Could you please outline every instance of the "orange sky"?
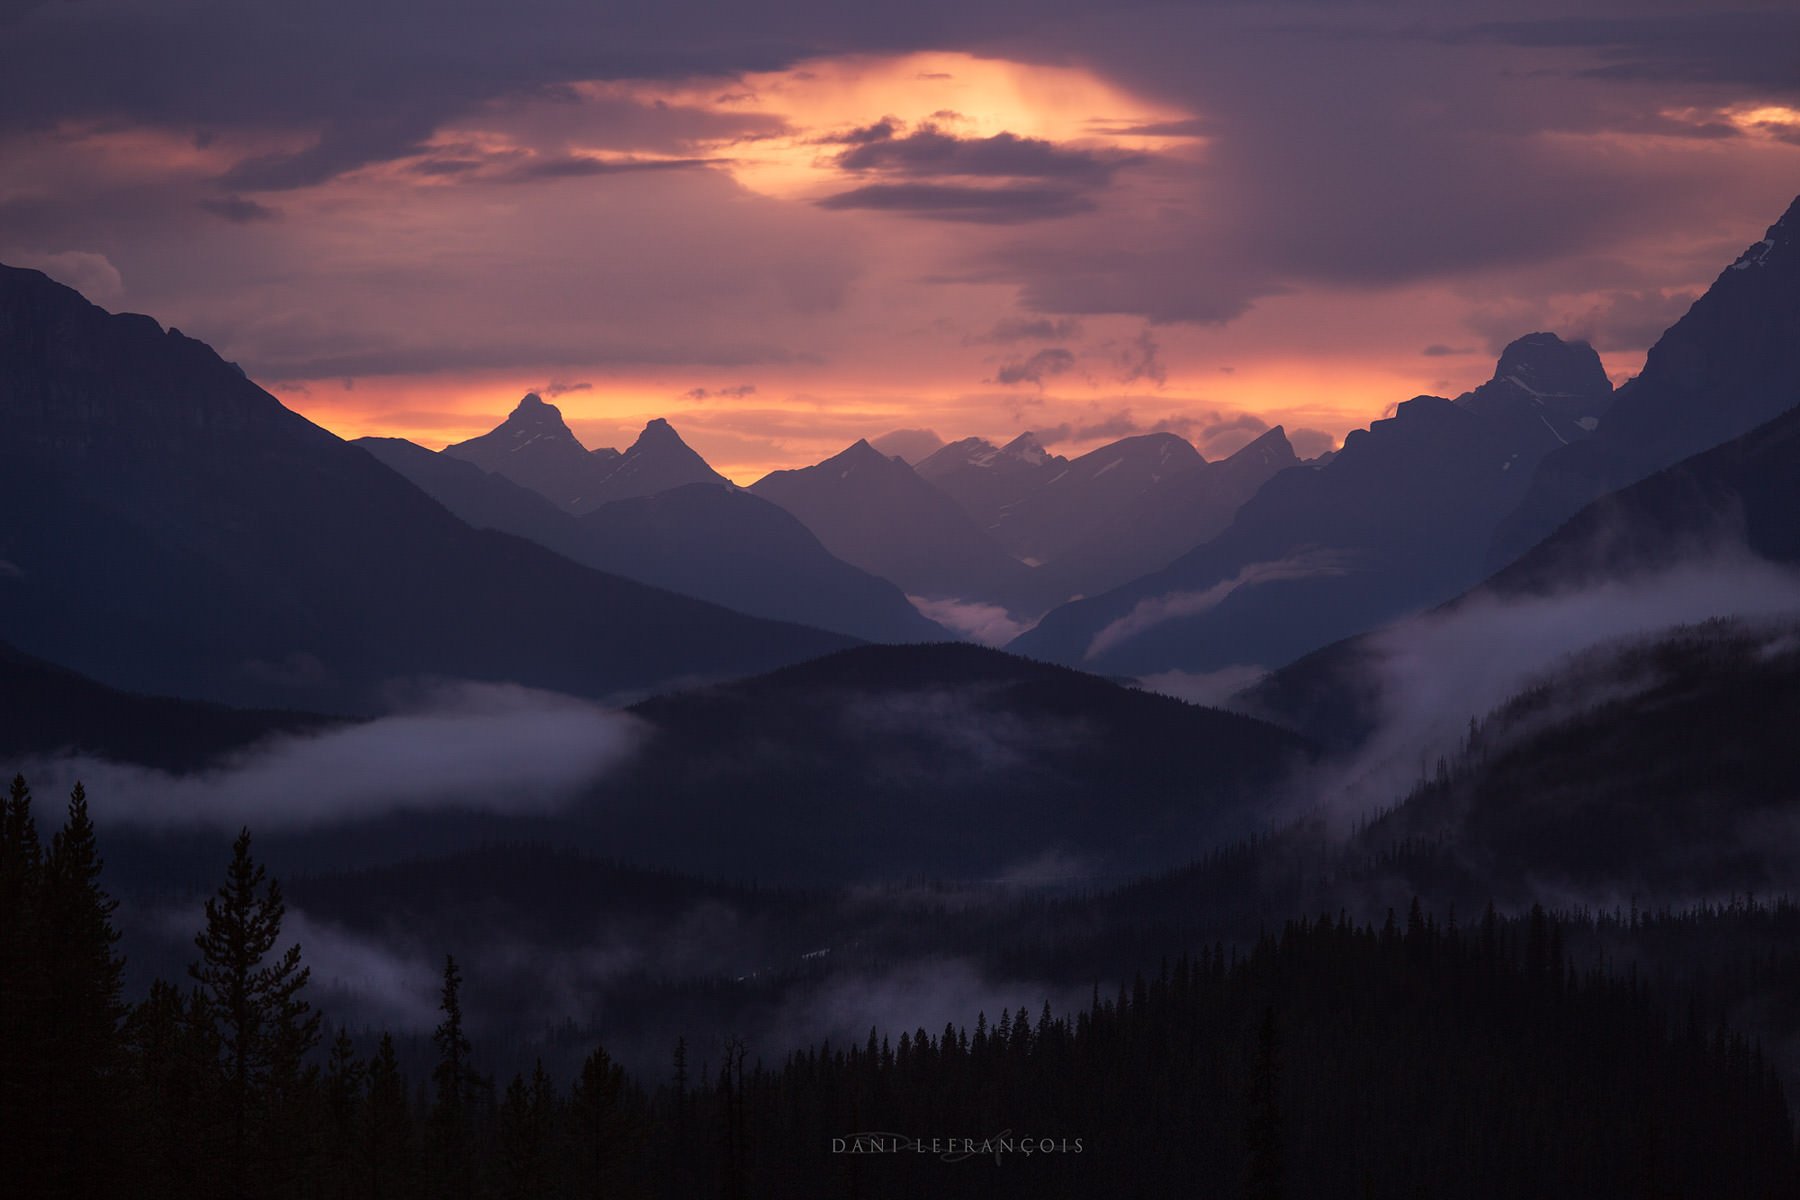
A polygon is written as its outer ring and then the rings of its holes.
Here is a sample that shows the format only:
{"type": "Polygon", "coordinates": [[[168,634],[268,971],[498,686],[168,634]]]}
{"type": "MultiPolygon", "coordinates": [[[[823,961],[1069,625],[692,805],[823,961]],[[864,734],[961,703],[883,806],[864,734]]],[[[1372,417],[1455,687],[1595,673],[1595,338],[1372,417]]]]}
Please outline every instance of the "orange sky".
{"type": "MultiPolygon", "coordinates": [[[[555,402],[587,445],[627,446],[646,420],[664,416],[723,473],[743,484],[901,427],[1004,440],[1023,430],[1052,431],[1058,451],[1073,454],[1130,432],[1172,428],[1216,458],[1276,422],[1310,455],[1418,393],[1456,394],[1486,380],[1505,341],[1540,328],[1594,340],[1616,382],[1640,368],[1647,344],[1782,208],[1800,176],[1800,112],[1762,97],[1678,97],[1646,116],[1590,83],[1563,85],[1591,114],[1531,114],[1537,127],[1507,128],[1528,93],[1464,96],[1460,127],[1401,93],[1393,110],[1422,123],[1415,138],[1483,138],[1463,173],[1501,154],[1523,165],[1466,184],[1479,206],[1409,200],[1431,176],[1389,177],[1405,142],[1371,143],[1338,163],[1329,107],[1283,112],[1284,94],[1255,95],[1256,72],[1208,92],[1180,72],[1137,72],[1079,55],[938,52],[830,54],[774,70],[650,79],[579,79],[464,105],[414,142],[319,177],[218,193],[243,170],[300,161],[327,143],[271,124],[198,134],[163,123],[71,118],[0,146],[0,206],[66,195],[64,232],[0,237],[0,260],[45,268],[113,308],[139,308],[214,344],[293,408],[343,436],[403,436],[435,448],[488,430],[530,389],[555,402]],[[1544,195],[1503,210],[1533,171],[1546,175],[1544,195]],[[1317,140],[1290,152],[1278,134],[1317,140]]],[[[1488,90],[1518,89],[1516,64],[1496,50],[1488,90]]],[[[1331,71],[1380,72],[1329,58],[1331,71]]]]}

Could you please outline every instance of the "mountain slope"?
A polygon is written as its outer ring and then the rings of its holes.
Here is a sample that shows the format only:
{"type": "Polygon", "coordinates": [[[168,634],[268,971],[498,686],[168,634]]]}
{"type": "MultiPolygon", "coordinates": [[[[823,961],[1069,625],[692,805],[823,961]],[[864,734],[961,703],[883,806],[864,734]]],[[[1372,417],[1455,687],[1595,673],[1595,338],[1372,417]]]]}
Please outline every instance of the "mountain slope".
{"type": "Polygon", "coordinates": [[[761,617],[790,621],[874,641],[939,640],[946,632],[917,613],[894,585],[832,557],[804,526],[780,508],[739,489],[704,483],[690,484],[651,496],[610,503],[579,517],[560,510],[543,497],[478,467],[399,439],[365,438],[355,442],[471,525],[525,536],[579,563],[761,617]]]}
{"type": "Polygon", "coordinates": [[[15,766],[22,758],[71,752],[175,771],[193,770],[271,734],[315,730],[331,723],[332,719],[305,713],[245,709],[122,692],[0,644],[0,710],[8,714],[0,726],[0,769],[9,779],[15,766]]]}
{"type": "Polygon", "coordinates": [[[0,268],[0,595],[0,627],[18,648],[128,689],[239,702],[340,710],[368,707],[383,680],[421,674],[512,681],[585,695],[644,688],[684,677],[745,673],[841,647],[841,636],[756,620],[581,567],[527,541],[468,527],[388,468],[286,409],[205,346],[140,315],[110,315],[37,272],[0,268]]]}
{"type": "Polygon", "coordinates": [[[1530,467],[1554,447],[1583,434],[1590,413],[1604,407],[1611,389],[1591,348],[1540,333],[1509,345],[1489,383],[1455,400],[1423,396],[1400,404],[1394,417],[1353,432],[1329,462],[1279,472],[1245,503],[1224,532],[1159,571],[1103,595],[1060,607],[1013,644],[1015,650],[1110,672],[1207,671],[1242,663],[1277,664],[1401,614],[1448,598],[1481,578],[1485,535],[1523,496],[1530,467]]]}
{"type": "Polygon", "coordinates": [[[1000,448],[982,438],[967,438],[944,446],[914,466],[915,472],[957,502],[979,527],[991,533],[1004,512],[1068,466],[1068,459],[1046,452],[1031,432],[1024,433],[1000,448]]]}
{"type": "Polygon", "coordinates": [[[1158,433],[1125,438],[1085,454],[1042,476],[1038,486],[1001,511],[989,529],[991,535],[1017,557],[1032,562],[1055,562],[1071,547],[1096,533],[1110,518],[1164,479],[1206,466],[1203,459],[1190,443],[1172,433],[1158,433]]]}
{"type": "Polygon", "coordinates": [[[1591,440],[1551,453],[1536,470],[1530,491],[1494,533],[1487,563],[1496,569],[1524,552],[1589,502],[1663,467],[1743,433],[1800,402],[1800,201],[1799,197],[1767,234],[1721,273],[1703,296],[1652,346],[1641,374],[1622,386],[1591,440]]]}
{"type": "Polygon", "coordinates": [[[905,462],[883,456],[863,440],[839,454],[809,468],[774,472],[753,484],[749,491],[789,511],[812,531],[833,555],[897,584],[909,595],[929,598],[987,602],[1010,608],[1029,603],[1032,572],[989,539],[952,500],[917,475],[905,462]]]}
{"type": "Polygon", "coordinates": [[[640,757],[601,785],[584,819],[597,846],[685,870],[787,882],[918,877],[992,877],[1020,868],[1106,875],[1177,863],[1269,820],[1271,795],[1290,770],[1308,760],[1307,744],[1272,725],[1130,689],[1080,673],[960,643],[930,646],[864,647],[737,683],[648,700],[631,710],[656,730],[640,757]]]}
{"type": "MultiPolygon", "coordinates": [[[[1778,564],[1800,564],[1800,417],[1798,407],[1756,429],[1592,502],[1513,564],[1436,610],[1432,616],[1449,617],[1484,606],[1571,594],[1596,585],[1626,586],[1688,561],[1714,569],[1745,553],[1778,564]]],[[[1361,742],[1376,725],[1385,706],[1381,642],[1395,633],[1378,630],[1333,644],[1283,667],[1244,695],[1244,705],[1300,730],[1328,745],[1349,746],[1361,742]]],[[[1753,598],[1736,595],[1719,575],[1711,615],[1728,616],[1753,598]]]]}
{"type": "Polygon", "coordinates": [[[1238,511],[1261,487],[1281,471],[1300,464],[1281,426],[1275,426],[1226,459],[1196,465],[1159,478],[1100,519],[1059,551],[1056,557],[1039,569],[1045,580],[1045,599],[1058,604],[1078,595],[1093,595],[1118,587],[1162,567],[1226,529],[1238,511]]]}

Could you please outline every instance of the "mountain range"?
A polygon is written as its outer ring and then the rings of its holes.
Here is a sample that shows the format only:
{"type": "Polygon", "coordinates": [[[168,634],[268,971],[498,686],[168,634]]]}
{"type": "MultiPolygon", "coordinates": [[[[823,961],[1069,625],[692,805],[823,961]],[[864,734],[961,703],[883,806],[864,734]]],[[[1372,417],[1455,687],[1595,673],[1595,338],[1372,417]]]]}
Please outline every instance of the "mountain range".
{"type": "MultiPolygon", "coordinates": [[[[833,557],[803,525],[778,507],[743,490],[718,482],[689,482],[643,496],[611,501],[578,515],[560,509],[540,493],[446,452],[434,452],[403,439],[366,437],[355,442],[473,527],[517,533],[582,564],[762,617],[790,621],[873,641],[939,641],[947,632],[919,614],[895,585],[833,557]]],[[[693,455],[666,422],[657,421],[633,449],[647,476],[659,470],[658,447],[678,446],[687,455],[693,455]]]]}
{"type": "Polygon", "coordinates": [[[609,502],[654,494],[694,482],[733,486],[681,440],[667,421],[660,418],[648,422],[637,441],[622,454],[611,448],[586,450],[565,423],[559,409],[529,392],[497,428],[476,438],[448,446],[442,453],[466,461],[539,493],[567,512],[585,513],[609,502]]]}
{"type": "Polygon", "coordinates": [[[1452,596],[1481,577],[1488,535],[1525,494],[1533,467],[1551,448],[1586,437],[1613,390],[1592,347],[1540,332],[1509,344],[1488,383],[1455,399],[1421,396],[1399,404],[1394,416],[1348,435],[1341,450],[1325,463],[1290,467],[1274,475],[1236,513],[1227,529],[1160,569],[1105,594],[1060,607],[1014,644],[1019,652],[1111,672],[1210,671],[1241,664],[1278,664],[1403,613],[1452,596]]]}
{"type": "Polygon", "coordinates": [[[1496,570],[1524,552],[1589,502],[1684,458],[1740,435],[1800,403],[1800,201],[1798,197],[1766,234],[1729,265],[1650,350],[1641,374],[1621,386],[1591,439],[1554,451],[1536,469],[1530,491],[1493,533],[1486,565],[1496,570]]]}
{"type": "Polygon", "coordinates": [[[288,410],[206,346],[141,315],[107,313],[36,271],[3,268],[0,279],[0,632],[21,651],[131,690],[241,703],[346,711],[368,709],[389,680],[428,676],[511,681],[593,697],[763,669],[850,645],[843,636],[753,618],[581,566],[524,539],[471,528],[379,461],[288,410]]]}

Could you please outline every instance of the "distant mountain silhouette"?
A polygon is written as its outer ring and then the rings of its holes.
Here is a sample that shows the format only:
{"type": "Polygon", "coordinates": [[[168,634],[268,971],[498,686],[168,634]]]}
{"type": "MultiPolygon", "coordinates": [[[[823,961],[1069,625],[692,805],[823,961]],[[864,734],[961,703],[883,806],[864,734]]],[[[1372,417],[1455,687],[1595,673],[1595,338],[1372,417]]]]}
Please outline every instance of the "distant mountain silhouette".
{"type": "Polygon", "coordinates": [[[1016,610],[1030,603],[1032,569],[1016,560],[980,530],[958,505],[899,459],[885,457],[863,440],[816,466],[774,472],[752,485],[750,491],[795,515],[836,556],[895,583],[911,596],[986,602],[1016,610]]]}
{"type": "Polygon", "coordinates": [[[1202,456],[1185,440],[1167,432],[1125,438],[1080,456],[1041,476],[1039,484],[999,513],[989,532],[1016,556],[1030,562],[1052,562],[1102,528],[1110,518],[1162,481],[1205,466],[1202,456]]]}
{"type": "Polygon", "coordinates": [[[564,510],[579,514],[613,501],[651,494],[692,483],[703,482],[732,486],[685,443],[663,417],[649,421],[635,443],[622,454],[610,448],[589,452],[568,428],[558,408],[530,392],[504,421],[488,434],[446,447],[443,454],[468,462],[537,492],[564,510]]]}
{"type": "Polygon", "coordinates": [[[614,462],[610,462],[604,476],[592,491],[576,498],[570,508],[577,513],[591,512],[608,503],[653,495],[692,484],[705,484],[735,490],[735,485],[713,470],[698,453],[688,447],[665,418],[655,418],[647,423],[636,441],[614,462]]]}
{"type": "Polygon", "coordinates": [[[538,494],[466,462],[399,439],[364,438],[356,442],[471,525],[525,536],[582,564],[692,596],[756,616],[792,621],[877,642],[941,640],[947,632],[921,616],[894,585],[832,557],[806,528],[780,508],[742,490],[709,483],[691,483],[658,494],[610,503],[579,517],[563,511],[538,494]]]}
{"type": "Polygon", "coordinates": [[[1186,468],[1154,477],[1146,487],[1103,509],[1078,537],[1071,538],[1039,571],[1045,585],[1041,594],[1051,603],[1061,603],[1077,595],[1093,595],[1118,587],[1164,566],[1217,535],[1230,524],[1239,508],[1276,474],[1300,463],[1279,425],[1226,458],[1213,462],[1198,461],[1186,468]]]}
{"type": "Polygon", "coordinates": [[[1730,265],[1650,350],[1642,373],[1621,387],[1591,439],[1551,454],[1537,467],[1530,490],[1494,534],[1486,564],[1496,569],[1524,552],[1589,502],[1655,471],[1747,431],[1800,402],[1800,201],[1799,197],[1763,237],[1730,265]]]}
{"type": "Polygon", "coordinates": [[[1395,416],[1351,433],[1330,461],[1281,471],[1240,508],[1228,529],[1163,568],[1111,592],[1059,608],[1013,644],[1017,651],[1110,672],[1207,671],[1238,663],[1281,664],[1337,639],[1454,595],[1481,578],[1486,534],[1523,496],[1532,466],[1553,448],[1581,437],[1611,392],[1592,348],[1536,333],[1509,345],[1489,383],[1454,400],[1423,396],[1399,404],[1395,416]]]}
{"type": "Polygon", "coordinates": [[[558,408],[542,400],[538,393],[528,393],[501,424],[486,434],[446,447],[444,453],[452,458],[464,460],[540,494],[559,507],[572,510],[583,497],[593,494],[618,462],[620,455],[613,448],[589,452],[566,425],[558,408]]]}
{"type": "Polygon", "coordinates": [[[367,707],[385,679],[425,675],[512,681],[594,697],[691,678],[747,673],[842,647],[842,636],[754,619],[582,567],[515,536],[472,530],[394,472],[290,411],[203,345],[140,315],[110,315],[36,271],[0,268],[0,608],[0,631],[20,649],[131,690],[240,702],[337,710],[367,707]]]}
{"type": "Polygon", "coordinates": [[[981,437],[966,438],[946,445],[916,465],[915,472],[957,502],[977,525],[992,536],[1005,513],[1069,466],[1067,458],[1047,452],[1032,433],[1025,432],[1001,448],[981,437]]]}
{"type": "Polygon", "coordinates": [[[1128,437],[1072,460],[1046,452],[1029,431],[1001,448],[979,437],[951,443],[917,465],[916,472],[955,500],[981,528],[1015,556],[1035,565],[1031,609],[1035,615],[1075,597],[1107,591],[1157,569],[1220,532],[1245,501],[1279,470],[1298,462],[1279,427],[1264,434],[1229,458],[1210,464],[1182,438],[1166,433],[1128,437]]]}

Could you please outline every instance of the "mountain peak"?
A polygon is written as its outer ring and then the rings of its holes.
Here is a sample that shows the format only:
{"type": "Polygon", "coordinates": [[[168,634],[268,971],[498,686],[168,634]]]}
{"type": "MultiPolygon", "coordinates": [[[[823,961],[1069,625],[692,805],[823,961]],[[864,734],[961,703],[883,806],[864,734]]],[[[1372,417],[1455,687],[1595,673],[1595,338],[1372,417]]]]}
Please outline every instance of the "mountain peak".
{"type": "Polygon", "coordinates": [[[1284,427],[1278,424],[1267,430],[1220,462],[1230,462],[1237,460],[1244,462],[1280,462],[1291,463],[1299,461],[1285,433],[1284,427]]]}
{"type": "Polygon", "coordinates": [[[633,447],[661,445],[686,447],[686,444],[666,418],[658,417],[647,421],[633,447]]]}
{"type": "Polygon", "coordinates": [[[1752,245],[1730,265],[1729,270],[1745,270],[1764,267],[1772,261],[1778,248],[1784,250],[1800,238],[1800,197],[1796,197],[1784,214],[1768,229],[1763,239],[1752,245]]]}
{"type": "Polygon", "coordinates": [[[1604,394],[1611,389],[1599,357],[1590,344],[1580,340],[1565,340],[1550,332],[1535,332],[1516,339],[1505,348],[1500,357],[1493,377],[1495,381],[1509,379],[1534,394],[1604,394]]]}
{"type": "Polygon", "coordinates": [[[1001,453],[1036,465],[1048,461],[1050,456],[1032,431],[1026,431],[1001,448],[1001,453]]]}

